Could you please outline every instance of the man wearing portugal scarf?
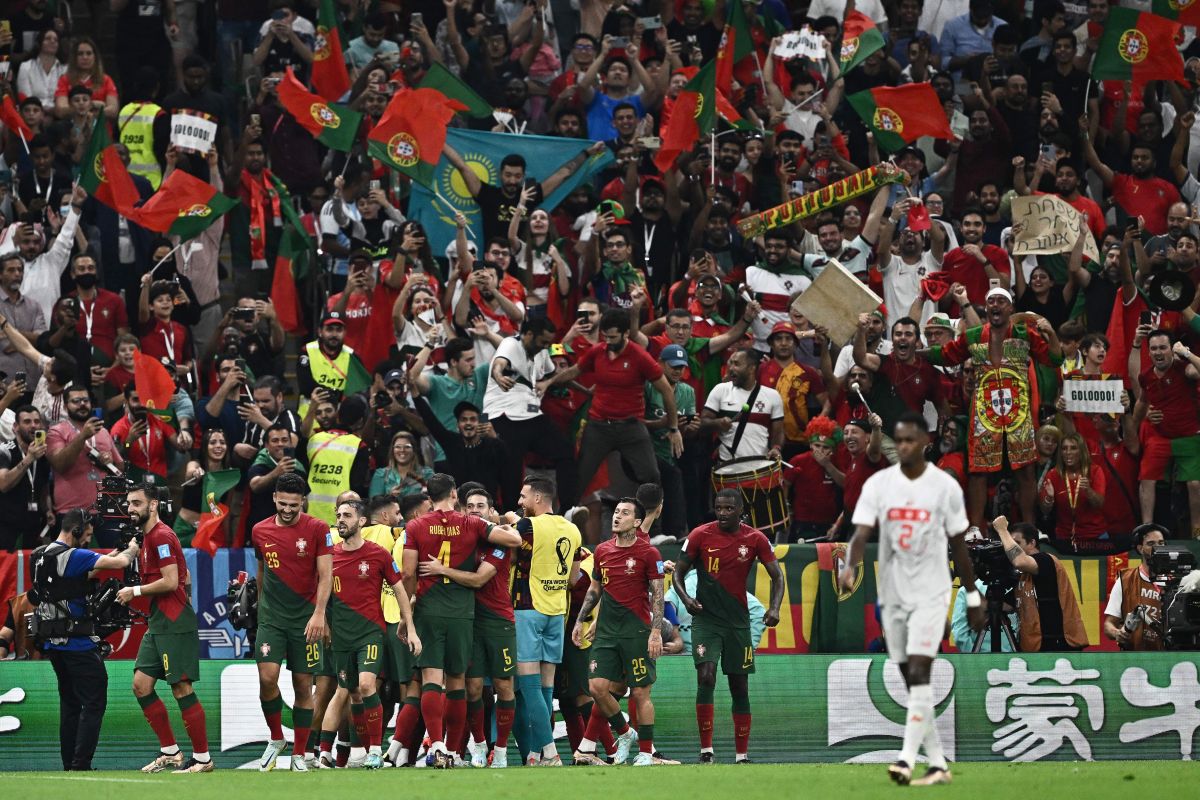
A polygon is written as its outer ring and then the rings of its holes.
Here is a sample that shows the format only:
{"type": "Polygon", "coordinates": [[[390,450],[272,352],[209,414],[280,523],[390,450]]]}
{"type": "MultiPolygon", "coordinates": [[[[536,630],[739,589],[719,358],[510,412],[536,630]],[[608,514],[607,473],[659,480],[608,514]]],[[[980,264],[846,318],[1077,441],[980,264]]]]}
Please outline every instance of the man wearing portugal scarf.
{"type": "Polygon", "coordinates": [[[646,292],[646,279],[644,273],[632,265],[630,260],[633,252],[627,229],[615,226],[613,216],[611,212],[598,215],[593,225],[592,243],[584,251],[581,281],[591,287],[592,295],[599,301],[613,307],[627,309],[633,308],[633,290],[639,287],[646,292]]]}
{"type": "Polygon", "coordinates": [[[241,200],[240,213],[246,216],[245,238],[232,242],[235,268],[249,267],[258,277],[256,288],[266,289],[269,285],[270,267],[274,264],[283,223],[279,194],[272,183],[265,150],[261,139],[262,129],[252,123],[245,129],[228,174],[238,176],[238,182],[227,185],[226,194],[241,200]]]}
{"type": "Polygon", "coordinates": [[[1011,294],[1005,288],[995,287],[986,294],[986,325],[970,329],[945,345],[931,348],[927,355],[930,362],[941,367],[959,364],[970,358],[975,364],[976,386],[969,408],[968,469],[968,516],[973,527],[983,526],[988,473],[1000,472],[1007,465],[1017,478],[1019,507],[1024,520],[1033,521],[1036,490],[1033,466],[1036,461],[1035,430],[1037,415],[1036,383],[1032,371],[1032,360],[1056,366],[1062,363],[1062,350],[1052,327],[1044,318],[1037,317],[1036,329],[1011,321],[1013,306],[1011,294]]]}

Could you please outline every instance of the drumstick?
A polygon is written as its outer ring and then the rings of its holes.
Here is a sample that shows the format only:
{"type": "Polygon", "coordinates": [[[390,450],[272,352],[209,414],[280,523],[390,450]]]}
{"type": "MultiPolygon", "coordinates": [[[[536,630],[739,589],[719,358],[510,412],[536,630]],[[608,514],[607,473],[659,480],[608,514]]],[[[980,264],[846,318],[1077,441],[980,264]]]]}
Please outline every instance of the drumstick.
{"type": "Polygon", "coordinates": [[[850,387],[859,397],[861,402],[868,412],[868,414],[873,413],[870,408],[861,392],[860,383],[856,381],[851,383],[850,387]]]}

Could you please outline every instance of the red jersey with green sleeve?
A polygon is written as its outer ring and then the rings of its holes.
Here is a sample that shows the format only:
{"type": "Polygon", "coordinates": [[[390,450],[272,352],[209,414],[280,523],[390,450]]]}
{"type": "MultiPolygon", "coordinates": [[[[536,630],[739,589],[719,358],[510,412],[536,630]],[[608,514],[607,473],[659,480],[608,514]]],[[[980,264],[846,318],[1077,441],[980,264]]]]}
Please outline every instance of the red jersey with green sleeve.
{"type": "Polygon", "coordinates": [[[592,577],[600,582],[602,589],[597,636],[597,641],[645,636],[649,634],[651,621],[650,590],[652,580],[664,578],[662,557],[656,548],[639,538],[635,538],[634,543],[627,547],[618,546],[616,538],[599,544],[594,554],[592,577]]]}
{"type": "MultiPolygon", "coordinates": [[[[490,546],[486,537],[494,526],[482,518],[458,512],[433,510],[407,523],[405,549],[416,552],[418,565],[431,557],[440,560],[444,566],[473,573],[478,565],[478,549],[490,546]]],[[[418,582],[416,596],[419,600],[418,613],[438,616],[474,619],[475,591],[445,578],[436,576],[421,576],[418,582]]]]}
{"type": "Polygon", "coordinates": [[[491,564],[496,570],[496,574],[486,583],[475,592],[476,614],[481,616],[498,618],[508,622],[515,622],[514,608],[509,588],[512,559],[512,550],[508,548],[489,544],[486,549],[480,549],[479,562],[491,564]]]}
{"type": "Polygon", "coordinates": [[[347,551],[343,542],[335,545],[332,552],[333,585],[330,602],[330,620],[336,650],[346,649],[363,638],[375,635],[387,629],[380,600],[380,584],[391,586],[401,581],[401,570],[387,550],[374,542],[364,541],[360,547],[347,551]]]}
{"type": "Polygon", "coordinates": [[[316,558],[332,553],[333,543],[330,526],[317,518],[301,513],[293,526],[280,526],[275,515],[256,524],[253,529],[251,539],[259,560],[263,563],[263,584],[260,588],[259,607],[259,623],[284,628],[298,626],[303,630],[314,610],[319,577],[316,558]]]}
{"type": "Polygon", "coordinates": [[[721,532],[716,521],[696,527],[686,539],[682,549],[691,561],[697,573],[696,599],[704,608],[694,616],[735,628],[748,628],[750,623],[746,596],[748,577],[756,559],[764,564],[776,561],[774,550],[766,535],[754,528],[741,523],[734,533],[721,532]]]}
{"type": "Polygon", "coordinates": [[[188,594],[188,569],[180,542],[173,530],[160,521],[145,534],[138,559],[142,586],[148,585],[162,578],[162,567],[174,565],[178,571],[178,585],[171,593],[150,596],[150,616],[147,629],[150,634],[193,633],[197,631],[197,619],[188,594]]]}

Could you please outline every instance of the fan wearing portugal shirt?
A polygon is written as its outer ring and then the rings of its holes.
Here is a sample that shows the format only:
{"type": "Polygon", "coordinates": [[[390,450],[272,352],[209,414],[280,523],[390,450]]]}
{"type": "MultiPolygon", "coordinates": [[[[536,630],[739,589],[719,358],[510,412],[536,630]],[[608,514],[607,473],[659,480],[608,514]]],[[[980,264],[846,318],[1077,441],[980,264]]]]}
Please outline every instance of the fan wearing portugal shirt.
{"type": "Polygon", "coordinates": [[[596,754],[596,744],[603,726],[610,725],[618,743],[614,763],[625,763],[633,743],[640,747],[634,766],[678,763],[653,755],[654,708],[650,694],[656,678],[655,663],[663,648],[660,624],[663,618],[664,586],[664,563],[658,550],[637,534],[647,512],[636,498],[620,498],[612,516],[613,538],[600,544],[595,552],[590,584],[571,636],[576,646],[582,646],[585,638],[591,638],[589,690],[595,701],[587,728],[573,759],[576,765],[604,765],[596,754]],[[637,706],[638,731],[629,726],[611,689],[622,684],[632,687],[632,697],[637,706]],[[599,604],[599,622],[585,634],[583,622],[599,604]]]}
{"type": "Polygon", "coordinates": [[[314,675],[319,676],[318,692],[329,692],[333,673],[324,642],[328,630],[325,612],[332,585],[332,537],[328,524],[301,512],[309,487],[303,478],[293,472],[279,477],[273,496],[277,513],[253,526],[251,538],[258,560],[259,626],[255,643],[262,709],[271,736],[260,762],[259,771],[271,771],[285,745],[281,720],[283,702],[278,685],[281,665],[286,659],[291,675],[296,698],[293,708],[294,743],[290,765],[293,770],[306,771],[304,759],[312,726],[314,675]]]}
{"type": "Polygon", "coordinates": [[[747,761],[751,718],[747,676],[754,672],[754,645],[750,633],[750,619],[746,599],[747,579],[757,560],[762,563],[771,579],[770,605],[762,620],[768,628],[779,624],[784,587],[783,576],[771,544],[763,532],[742,523],[743,499],[739,490],[725,489],[717,493],[714,503],[716,521],[694,528],[685,541],[672,578],[674,590],[693,617],[692,651],[697,673],[696,713],[701,745],[699,763],[714,763],[713,737],[713,706],[717,661],[721,662],[732,695],[735,738],[735,762],[747,761]],[[694,598],[686,591],[685,576],[694,566],[697,571],[697,590],[694,598]]]}
{"type": "Polygon", "coordinates": [[[415,624],[423,644],[423,652],[416,662],[422,673],[421,712],[432,743],[427,756],[427,765],[443,768],[453,765],[453,755],[460,745],[466,728],[466,708],[465,675],[471,656],[475,610],[475,591],[446,577],[418,574],[418,565],[432,558],[451,568],[462,571],[473,571],[477,565],[479,550],[490,546],[519,547],[522,537],[507,525],[495,525],[478,517],[459,512],[458,494],[453,477],[438,472],[427,481],[427,492],[434,509],[407,523],[404,559],[405,589],[417,598],[415,624]]]}
{"type": "Polygon", "coordinates": [[[381,702],[376,690],[376,678],[385,659],[384,638],[388,633],[380,599],[380,585],[392,586],[402,619],[398,633],[414,655],[421,655],[421,642],[414,627],[411,608],[399,567],[385,548],[362,538],[362,528],[367,519],[366,506],[359,500],[345,500],[336,507],[337,528],[342,540],[332,551],[332,594],[329,605],[334,637],[333,654],[339,687],[322,717],[321,764],[332,767],[332,743],[347,700],[364,710],[353,721],[369,751],[364,766],[370,770],[382,767],[381,743],[384,723],[381,702]]]}

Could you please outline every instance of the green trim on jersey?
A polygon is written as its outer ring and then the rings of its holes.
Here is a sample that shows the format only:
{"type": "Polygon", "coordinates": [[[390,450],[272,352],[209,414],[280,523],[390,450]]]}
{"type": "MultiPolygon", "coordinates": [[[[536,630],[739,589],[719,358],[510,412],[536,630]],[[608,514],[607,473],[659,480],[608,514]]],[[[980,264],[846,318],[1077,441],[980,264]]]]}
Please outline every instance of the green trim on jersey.
{"type": "Polygon", "coordinates": [[[259,601],[259,614],[260,624],[265,621],[281,629],[299,625],[302,630],[306,626],[315,609],[314,604],[298,594],[264,564],[264,579],[259,601]]]}
{"type": "Polygon", "coordinates": [[[636,614],[615,600],[606,593],[602,593],[599,608],[599,618],[596,635],[596,639],[621,639],[648,635],[650,630],[649,625],[641,620],[636,614]]]}
{"type": "Polygon", "coordinates": [[[736,598],[732,597],[720,582],[698,564],[696,568],[697,576],[696,599],[703,607],[703,611],[696,615],[726,627],[737,628],[750,628],[749,610],[736,598]]]}

